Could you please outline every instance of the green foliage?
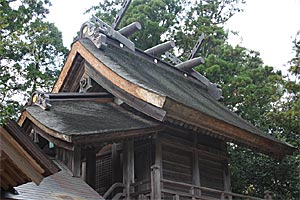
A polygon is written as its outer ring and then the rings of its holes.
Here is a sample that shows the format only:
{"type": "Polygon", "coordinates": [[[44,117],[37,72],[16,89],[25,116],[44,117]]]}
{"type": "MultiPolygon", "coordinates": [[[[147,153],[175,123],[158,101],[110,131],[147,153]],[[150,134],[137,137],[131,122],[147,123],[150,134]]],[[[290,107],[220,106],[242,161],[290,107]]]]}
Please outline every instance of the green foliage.
{"type": "Polygon", "coordinates": [[[228,0],[230,1],[222,0],[218,0],[214,1],[208,0],[203,0],[201,1],[193,1],[189,2],[184,6],[187,8],[182,15],[182,23],[183,25],[179,27],[177,31],[175,31],[177,44],[180,48],[183,57],[186,58],[189,54],[191,49],[192,49],[201,33],[205,33],[206,37],[204,42],[201,47],[200,54],[204,57],[206,57],[213,53],[215,54],[221,46],[225,44],[228,36],[223,27],[223,23],[227,21],[235,14],[242,11],[242,7],[245,2],[242,0],[228,0]]]}
{"type": "MultiPolygon", "coordinates": [[[[288,156],[281,160],[278,160],[258,154],[240,147],[235,148],[229,148],[232,159],[231,167],[232,173],[232,181],[234,190],[239,192],[250,193],[257,195],[262,195],[264,190],[269,190],[275,193],[274,199],[299,199],[300,195],[300,158],[299,151],[294,153],[292,156],[288,156]]],[[[293,145],[299,149],[300,145],[300,86],[299,81],[300,75],[297,70],[299,67],[300,60],[299,55],[299,46],[297,46],[297,40],[295,40],[295,56],[291,62],[290,70],[293,75],[294,76],[287,79],[283,79],[277,87],[279,86],[284,93],[278,96],[280,98],[272,103],[270,109],[265,109],[260,120],[262,120],[266,131],[281,140],[293,145]]],[[[248,116],[252,118],[252,114],[248,116]]]]}
{"type": "Polygon", "coordinates": [[[0,100],[1,104],[0,121],[2,123],[9,117],[16,117],[16,113],[18,113],[22,104],[35,89],[49,90],[57,76],[59,70],[58,66],[61,66],[63,60],[67,50],[62,44],[61,34],[56,27],[52,24],[44,21],[45,17],[48,12],[47,8],[51,3],[47,0],[32,1],[34,0],[12,1],[0,0],[0,86],[1,95],[0,100]]]}
{"type": "Polygon", "coordinates": [[[198,71],[207,77],[211,81],[219,84],[223,90],[224,101],[223,102],[227,107],[249,121],[263,129],[268,130],[268,126],[264,122],[266,113],[271,110],[273,103],[279,100],[283,93],[281,86],[283,79],[280,71],[274,71],[272,67],[264,66],[258,52],[251,51],[245,48],[237,46],[235,48],[227,44],[224,44],[216,50],[215,54],[211,54],[205,59],[206,63],[196,68],[198,71]]]}
{"type": "MultiPolygon", "coordinates": [[[[142,30],[134,34],[131,38],[135,43],[138,48],[142,49],[146,49],[156,45],[156,44],[160,43],[162,34],[165,34],[165,37],[168,37],[174,25],[179,23],[178,16],[182,9],[182,2],[178,0],[136,0],[131,3],[119,27],[119,29],[131,23],[136,21],[140,22],[142,26],[142,30]]],[[[109,1],[100,2],[98,6],[97,5],[86,11],[89,13],[94,11],[96,16],[100,18],[111,25],[120,8],[120,1],[109,0],[109,1]]]]}

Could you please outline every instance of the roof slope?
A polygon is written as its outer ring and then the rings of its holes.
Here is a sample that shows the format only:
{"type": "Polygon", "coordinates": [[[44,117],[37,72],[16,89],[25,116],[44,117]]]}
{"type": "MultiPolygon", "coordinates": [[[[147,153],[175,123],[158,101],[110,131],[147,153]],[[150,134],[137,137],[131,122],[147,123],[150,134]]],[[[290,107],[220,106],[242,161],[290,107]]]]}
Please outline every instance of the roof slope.
{"type": "Polygon", "coordinates": [[[163,67],[159,66],[153,62],[151,62],[121,49],[110,45],[104,52],[100,51],[88,40],[81,40],[80,42],[88,49],[105,65],[120,76],[132,83],[162,96],[170,98],[189,107],[196,109],[205,114],[213,117],[251,132],[265,135],[257,128],[229,110],[224,105],[212,98],[202,84],[194,82],[185,77],[183,72],[179,71],[173,67],[163,67]]]}
{"type": "Polygon", "coordinates": [[[60,138],[70,142],[77,136],[89,136],[93,135],[103,137],[103,134],[120,132],[135,131],[149,129],[159,126],[159,123],[149,120],[144,119],[129,112],[112,102],[101,102],[85,100],[65,100],[63,101],[50,101],[51,105],[51,109],[47,110],[43,110],[37,106],[30,106],[26,108],[26,114],[29,119],[43,125],[47,129],[65,136],[60,138]]]}
{"type": "Polygon", "coordinates": [[[60,167],[61,171],[55,174],[44,179],[42,183],[38,186],[32,183],[28,183],[17,187],[14,189],[20,194],[16,195],[10,194],[6,194],[5,198],[10,199],[29,200],[27,199],[36,200],[53,200],[66,199],[95,200],[99,200],[104,199],[100,195],[87,184],[79,177],[73,177],[71,172],[67,168],[67,167],[58,161],[54,162],[60,167]]]}
{"type": "Polygon", "coordinates": [[[31,140],[22,130],[15,121],[9,121],[4,127],[0,127],[0,143],[1,141],[0,149],[0,153],[1,157],[0,162],[0,176],[1,178],[0,185],[3,190],[7,190],[13,187],[32,181],[38,185],[43,179],[43,178],[53,174],[59,171],[59,168],[50,160],[46,156],[37,145],[34,144],[31,140]]]}

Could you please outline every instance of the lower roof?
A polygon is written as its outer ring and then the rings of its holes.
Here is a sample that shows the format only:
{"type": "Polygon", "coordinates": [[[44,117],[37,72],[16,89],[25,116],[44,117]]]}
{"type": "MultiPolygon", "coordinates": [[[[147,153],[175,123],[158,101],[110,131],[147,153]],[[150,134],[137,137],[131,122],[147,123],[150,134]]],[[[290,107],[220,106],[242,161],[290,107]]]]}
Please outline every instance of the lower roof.
{"type": "Polygon", "coordinates": [[[44,110],[37,106],[31,106],[27,107],[25,113],[26,117],[43,130],[48,133],[53,133],[53,137],[58,137],[68,142],[72,142],[73,138],[79,136],[98,136],[100,137],[104,134],[121,132],[125,134],[128,131],[135,131],[155,128],[159,126],[159,123],[151,120],[145,119],[125,110],[120,106],[112,102],[102,102],[83,100],[67,100],[62,101],[50,101],[51,107],[49,110],[44,110]]]}
{"type": "Polygon", "coordinates": [[[100,195],[87,184],[79,177],[73,177],[71,172],[67,168],[65,165],[58,161],[53,161],[60,167],[61,171],[55,174],[44,179],[40,185],[38,186],[33,183],[28,183],[14,188],[18,192],[18,196],[10,193],[3,194],[2,198],[6,199],[10,199],[29,200],[27,199],[36,200],[55,200],[66,199],[95,200],[99,200],[104,199],[100,195]]]}

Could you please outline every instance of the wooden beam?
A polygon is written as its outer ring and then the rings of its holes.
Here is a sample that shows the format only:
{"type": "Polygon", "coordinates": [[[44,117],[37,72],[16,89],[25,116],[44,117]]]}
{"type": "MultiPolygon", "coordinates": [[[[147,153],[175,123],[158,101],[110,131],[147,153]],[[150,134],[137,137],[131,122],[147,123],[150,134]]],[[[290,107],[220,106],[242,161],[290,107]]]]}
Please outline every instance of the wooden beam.
{"type": "Polygon", "coordinates": [[[96,171],[96,153],[95,148],[87,148],[89,149],[85,149],[86,163],[86,180],[87,184],[91,186],[91,187],[95,189],[96,183],[96,175],[95,177],[96,171]]]}
{"type": "Polygon", "coordinates": [[[73,144],[60,139],[52,136],[53,135],[49,134],[34,124],[32,124],[32,127],[36,132],[37,133],[42,137],[48,141],[54,143],[56,146],[61,147],[68,150],[72,151],[74,150],[74,146],[73,144]]]}
{"type": "Polygon", "coordinates": [[[58,93],[61,89],[64,83],[66,82],[68,74],[75,59],[77,52],[76,50],[72,50],[76,48],[75,45],[76,44],[75,42],[72,46],[72,47],[71,51],[70,51],[65,63],[60,74],[53,87],[52,90],[53,93],[58,93]]]}
{"type": "Polygon", "coordinates": [[[150,104],[138,98],[133,95],[128,93],[115,85],[98,71],[90,65],[87,65],[86,69],[86,73],[95,81],[109,92],[115,96],[121,99],[127,104],[132,107],[149,116],[160,121],[163,121],[166,114],[166,111],[160,108],[150,104]]]}
{"type": "Polygon", "coordinates": [[[26,178],[26,175],[21,171],[16,168],[11,166],[11,162],[8,160],[5,162],[1,163],[2,166],[6,174],[7,173],[11,175],[9,176],[13,176],[15,180],[19,183],[23,183],[26,178]]]}
{"type": "Polygon", "coordinates": [[[1,136],[0,145],[0,150],[2,150],[16,165],[20,170],[34,182],[38,184],[42,181],[43,177],[41,173],[45,172],[44,171],[24,150],[6,131],[6,130],[1,127],[0,128],[0,138],[1,136]]]}
{"type": "Polygon", "coordinates": [[[3,177],[8,181],[9,185],[13,186],[18,184],[14,177],[15,176],[10,176],[10,175],[5,169],[1,174],[2,178],[3,177]]]}
{"type": "MultiPolygon", "coordinates": [[[[7,132],[4,128],[0,127],[1,130],[0,131],[2,139],[4,139],[5,138],[20,154],[25,159],[29,161],[36,170],[38,172],[41,174],[44,173],[45,170],[33,159],[17,141],[7,132]]],[[[4,151],[5,153],[5,148],[4,151]]]]}
{"type": "Polygon", "coordinates": [[[25,113],[27,118],[35,125],[40,129],[50,135],[54,137],[55,138],[57,138],[69,143],[72,143],[72,137],[70,136],[59,133],[45,126],[36,119],[26,111],[23,113],[25,113]]]}
{"type": "Polygon", "coordinates": [[[79,145],[80,144],[98,145],[101,143],[109,142],[114,141],[114,142],[136,137],[143,136],[150,134],[154,132],[160,131],[164,129],[164,125],[159,125],[152,127],[148,128],[144,128],[131,130],[118,131],[110,132],[104,132],[100,134],[89,134],[73,136],[72,139],[73,142],[79,145]]]}
{"type": "MultiPolygon", "coordinates": [[[[45,156],[41,150],[38,145],[34,144],[32,141],[25,132],[24,129],[19,126],[15,121],[11,120],[9,120],[4,126],[4,127],[16,141],[17,143],[21,145],[24,150],[30,154],[30,155],[45,171],[42,175],[47,176],[53,174],[59,171],[59,168],[46,156],[45,156]]],[[[31,129],[32,128],[29,128],[33,126],[29,125],[29,120],[25,123],[27,123],[26,127],[31,129]]]]}

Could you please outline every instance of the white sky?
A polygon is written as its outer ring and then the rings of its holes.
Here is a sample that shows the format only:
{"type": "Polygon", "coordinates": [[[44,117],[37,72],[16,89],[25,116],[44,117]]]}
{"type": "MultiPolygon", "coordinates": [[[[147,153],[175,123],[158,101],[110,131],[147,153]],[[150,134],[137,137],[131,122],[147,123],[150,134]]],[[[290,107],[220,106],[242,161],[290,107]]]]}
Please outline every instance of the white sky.
{"type": "MultiPolygon", "coordinates": [[[[239,37],[230,37],[230,43],[234,44],[239,44],[246,47],[260,52],[265,64],[270,65],[283,70],[284,72],[288,68],[284,65],[292,58],[292,40],[298,30],[300,30],[300,0],[246,0],[247,2],[246,6],[244,6],[244,12],[237,14],[229,20],[226,26],[227,29],[237,31],[239,32],[239,37]]],[[[84,11],[93,5],[97,5],[100,0],[51,0],[53,5],[50,9],[50,13],[47,19],[51,22],[54,22],[63,35],[63,41],[65,46],[70,47],[74,37],[81,27],[81,24],[88,20],[88,15],[83,15],[84,11]]]]}

